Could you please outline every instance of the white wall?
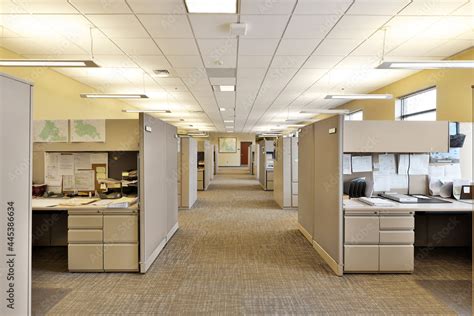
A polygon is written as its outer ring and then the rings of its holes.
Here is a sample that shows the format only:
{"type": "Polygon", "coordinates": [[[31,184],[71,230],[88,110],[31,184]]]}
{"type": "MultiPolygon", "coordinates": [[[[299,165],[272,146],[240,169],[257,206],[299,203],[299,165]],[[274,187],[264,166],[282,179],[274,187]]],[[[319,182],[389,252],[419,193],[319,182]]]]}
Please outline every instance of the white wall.
{"type": "Polygon", "coordinates": [[[237,138],[237,153],[218,153],[219,157],[218,164],[219,167],[240,166],[240,143],[245,141],[255,143],[255,133],[210,133],[209,140],[211,143],[216,145],[218,150],[218,141],[219,137],[233,137],[237,138]]]}

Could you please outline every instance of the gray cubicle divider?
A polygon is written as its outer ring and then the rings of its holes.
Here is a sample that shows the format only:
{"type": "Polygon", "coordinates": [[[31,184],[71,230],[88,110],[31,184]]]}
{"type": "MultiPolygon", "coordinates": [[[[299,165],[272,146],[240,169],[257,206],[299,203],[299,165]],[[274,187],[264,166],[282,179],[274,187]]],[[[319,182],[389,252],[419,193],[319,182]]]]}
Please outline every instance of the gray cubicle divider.
{"type": "Polygon", "coordinates": [[[343,216],[342,203],[343,191],[342,168],[343,146],[343,131],[344,117],[340,114],[314,123],[314,209],[315,213],[314,222],[313,245],[320,255],[337,275],[343,275],[343,216]]]}
{"type": "Polygon", "coordinates": [[[197,199],[197,144],[196,140],[190,137],[181,137],[181,151],[180,155],[181,159],[181,167],[180,165],[181,173],[181,196],[180,207],[189,209],[193,206],[197,199]]]}
{"type": "Polygon", "coordinates": [[[298,155],[299,157],[298,164],[299,197],[298,216],[298,222],[299,228],[302,233],[311,243],[313,242],[314,224],[314,197],[313,199],[314,186],[314,124],[312,124],[302,128],[299,134],[299,140],[298,155]]]}
{"type": "Polygon", "coordinates": [[[292,208],[292,138],[279,136],[276,141],[274,168],[274,192],[273,190],[274,199],[281,208],[292,208]]]}
{"type": "Polygon", "coordinates": [[[32,85],[26,82],[5,75],[0,73],[0,199],[2,214],[0,218],[0,232],[2,237],[0,273],[2,277],[0,284],[2,299],[0,310],[0,315],[29,315],[31,311],[31,197],[32,172],[31,168],[32,154],[31,120],[32,110],[32,85]]]}
{"type": "Polygon", "coordinates": [[[140,177],[140,272],[145,273],[155,260],[168,241],[178,228],[177,214],[178,210],[177,191],[177,131],[175,127],[142,112],[139,117],[140,141],[140,177]]]}

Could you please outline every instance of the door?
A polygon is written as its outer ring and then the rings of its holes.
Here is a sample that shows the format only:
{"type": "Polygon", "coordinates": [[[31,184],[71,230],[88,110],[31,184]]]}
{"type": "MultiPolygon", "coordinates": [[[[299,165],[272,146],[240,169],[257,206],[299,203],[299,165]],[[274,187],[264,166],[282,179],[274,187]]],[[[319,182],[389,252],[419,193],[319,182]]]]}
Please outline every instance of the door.
{"type": "Polygon", "coordinates": [[[241,165],[248,165],[248,156],[249,146],[253,143],[251,142],[241,142],[240,151],[240,157],[241,165]]]}

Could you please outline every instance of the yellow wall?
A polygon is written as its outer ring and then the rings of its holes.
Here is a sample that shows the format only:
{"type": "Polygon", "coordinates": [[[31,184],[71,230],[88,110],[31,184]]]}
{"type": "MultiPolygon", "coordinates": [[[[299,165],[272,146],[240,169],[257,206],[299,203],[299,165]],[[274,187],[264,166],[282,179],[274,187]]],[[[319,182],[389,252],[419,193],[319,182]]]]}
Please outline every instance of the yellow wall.
{"type": "Polygon", "coordinates": [[[222,167],[229,166],[240,166],[240,142],[250,142],[255,143],[255,134],[249,133],[209,133],[209,139],[210,143],[216,145],[218,150],[218,139],[221,137],[233,137],[237,138],[237,153],[218,153],[218,165],[222,167]]]}
{"type": "MultiPolygon", "coordinates": [[[[372,92],[373,93],[392,94],[395,98],[391,100],[362,100],[352,101],[339,107],[354,110],[359,109],[363,109],[364,113],[364,120],[391,120],[395,119],[395,101],[400,97],[429,87],[436,86],[437,90],[437,120],[441,120],[465,122],[473,122],[473,95],[471,86],[474,85],[474,69],[446,69],[444,70],[424,70],[379,89],[372,92]]],[[[474,47],[454,56],[449,59],[464,60],[474,60],[474,47]]]]}
{"type": "MultiPolygon", "coordinates": [[[[48,68],[38,68],[0,67],[0,72],[34,83],[33,98],[33,118],[37,120],[42,119],[137,119],[139,115],[135,114],[122,113],[122,109],[132,107],[121,100],[93,100],[80,98],[79,94],[81,93],[94,91],[94,89],[77,81],[48,68]]],[[[0,47],[0,58],[7,59],[16,59],[22,57],[10,51],[0,47]]]]}

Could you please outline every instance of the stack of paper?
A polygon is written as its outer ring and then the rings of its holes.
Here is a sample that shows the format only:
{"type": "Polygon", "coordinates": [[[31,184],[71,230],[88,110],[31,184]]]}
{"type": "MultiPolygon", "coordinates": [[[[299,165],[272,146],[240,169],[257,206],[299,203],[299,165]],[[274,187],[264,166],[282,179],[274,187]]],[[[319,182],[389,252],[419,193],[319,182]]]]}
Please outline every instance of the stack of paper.
{"type": "Polygon", "coordinates": [[[358,199],[358,200],[366,204],[373,206],[387,207],[391,206],[395,206],[395,203],[389,201],[381,198],[372,198],[362,197],[358,199]]]}

